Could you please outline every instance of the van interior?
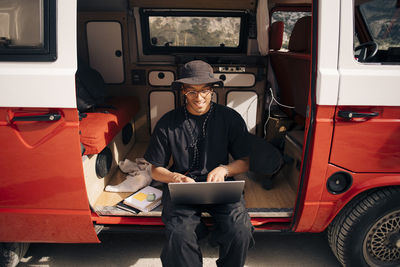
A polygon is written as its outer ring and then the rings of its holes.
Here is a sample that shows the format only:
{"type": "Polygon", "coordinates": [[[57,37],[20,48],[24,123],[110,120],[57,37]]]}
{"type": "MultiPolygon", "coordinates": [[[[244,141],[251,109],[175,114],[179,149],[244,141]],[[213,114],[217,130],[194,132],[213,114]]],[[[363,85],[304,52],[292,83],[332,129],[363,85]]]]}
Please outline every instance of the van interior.
{"type": "MultiPolygon", "coordinates": [[[[200,59],[212,65],[216,77],[224,80],[224,87],[215,90],[213,101],[231,107],[241,114],[251,134],[258,136],[279,150],[283,164],[273,173],[252,170],[234,178],[246,180],[244,194],[250,217],[281,218],[290,223],[298,194],[307,116],[307,105],[310,88],[311,66],[311,43],[312,21],[311,0],[281,0],[257,1],[251,0],[205,1],[118,0],[112,1],[78,0],[78,66],[77,79],[97,85],[105,90],[108,107],[101,106],[82,113],[80,122],[81,142],[85,150],[82,155],[87,192],[91,208],[100,216],[161,216],[161,206],[149,212],[134,213],[122,210],[115,206],[134,192],[105,192],[106,185],[118,185],[125,181],[127,176],[118,166],[118,162],[128,159],[134,162],[143,158],[153,130],[159,118],[167,112],[183,104],[181,96],[169,86],[179,76],[179,67],[191,60],[200,59]]],[[[153,181],[152,186],[161,187],[160,183],[153,181]]]]}

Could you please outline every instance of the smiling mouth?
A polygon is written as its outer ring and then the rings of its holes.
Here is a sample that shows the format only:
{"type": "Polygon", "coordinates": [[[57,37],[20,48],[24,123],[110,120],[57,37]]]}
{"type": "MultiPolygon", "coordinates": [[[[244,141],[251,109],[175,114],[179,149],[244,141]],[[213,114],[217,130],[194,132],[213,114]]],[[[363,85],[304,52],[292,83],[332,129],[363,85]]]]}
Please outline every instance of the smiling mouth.
{"type": "Polygon", "coordinates": [[[195,102],[194,104],[197,106],[204,106],[205,104],[205,102],[195,102]]]}
{"type": "Polygon", "coordinates": [[[194,113],[191,114],[199,115],[203,114],[207,111],[209,104],[207,101],[203,101],[199,100],[201,101],[192,101],[188,103],[188,107],[190,107],[190,108],[194,113]]]}

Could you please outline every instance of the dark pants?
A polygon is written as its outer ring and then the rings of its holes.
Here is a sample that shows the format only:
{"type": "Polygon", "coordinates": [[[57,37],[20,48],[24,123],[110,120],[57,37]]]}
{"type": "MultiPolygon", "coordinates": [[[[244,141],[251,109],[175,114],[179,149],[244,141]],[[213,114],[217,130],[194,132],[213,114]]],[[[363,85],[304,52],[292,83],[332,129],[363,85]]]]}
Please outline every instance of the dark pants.
{"type": "Polygon", "coordinates": [[[244,265],[248,249],[255,243],[252,236],[253,228],[249,216],[245,208],[243,196],[240,202],[226,204],[210,205],[180,205],[172,203],[166,186],[163,193],[163,206],[162,219],[166,226],[165,230],[167,240],[165,245],[161,254],[161,260],[164,267],[173,267],[202,266],[202,256],[198,242],[199,237],[204,236],[206,228],[201,221],[201,212],[206,211],[214,218],[215,224],[215,228],[212,232],[211,243],[219,246],[219,258],[217,261],[217,266],[227,266],[231,267],[244,265]]]}

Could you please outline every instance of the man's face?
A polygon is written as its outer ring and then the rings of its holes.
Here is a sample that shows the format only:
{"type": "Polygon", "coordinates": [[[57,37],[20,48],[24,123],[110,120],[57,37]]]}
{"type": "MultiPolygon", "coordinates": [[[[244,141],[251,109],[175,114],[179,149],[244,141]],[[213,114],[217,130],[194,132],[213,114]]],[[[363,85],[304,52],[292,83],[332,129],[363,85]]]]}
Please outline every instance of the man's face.
{"type": "Polygon", "coordinates": [[[194,115],[200,115],[204,114],[209,111],[212,95],[212,88],[209,84],[192,85],[188,84],[184,84],[182,92],[186,97],[187,101],[186,107],[189,112],[194,115]]]}

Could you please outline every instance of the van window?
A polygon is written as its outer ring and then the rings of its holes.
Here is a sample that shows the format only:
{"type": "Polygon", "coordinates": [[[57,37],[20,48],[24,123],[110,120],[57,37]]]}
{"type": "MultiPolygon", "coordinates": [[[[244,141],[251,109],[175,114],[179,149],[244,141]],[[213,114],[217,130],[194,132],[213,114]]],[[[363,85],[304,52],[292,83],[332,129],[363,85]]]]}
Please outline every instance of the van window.
{"type": "Polygon", "coordinates": [[[243,39],[244,35],[243,27],[245,12],[223,13],[176,11],[142,10],[143,36],[143,45],[146,52],[150,54],[178,52],[242,52],[244,45],[243,39]]]}
{"type": "Polygon", "coordinates": [[[151,43],[155,46],[176,46],[185,47],[189,46],[212,47],[218,47],[222,46],[231,47],[238,47],[239,43],[240,23],[240,18],[236,18],[232,17],[228,18],[214,17],[173,17],[149,16],[149,20],[151,43]]]}
{"type": "Polygon", "coordinates": [[[276,21],[282,21],[284,24],[283,42],[282,45],[281,50],[285,51],[289,51],[288,50],[289,39],[294,26],[297,21],[301,18],[307,16],[311,16],[311,12],[289,11],[274,11],[271,16],[271,24],[275,22],[276,21]]]}
{"type": "MultiPolygon", "coordinates": [[[[365,26],[369,40],[365,40],[361,43],[371,43],[368,53],[373,53],[376,48],[376,55],[371,57],[367,62],[384,62],[388,63],[393,62],[400,62],[400,2],[397,0],[372,0],[366,2],[355,8],[355,12],[358,12],[365,26]]],[[[355,54],[356,58],[359,56],[361,49],[356,49],[355,54]]],[[[359,30],[356,26],[356,30],[361,31],[361,26],[359,30]]],[[[357,46],[355,41],[354,47],[357,46]]]]}
{"type": "Polygon", "coordinates": [[[0,59],[5,61],[12,60],[37,61],[51,61],[56,59],[55,46],[55,0],[8,0],[4,1],[0,1],[0,59]]]}

